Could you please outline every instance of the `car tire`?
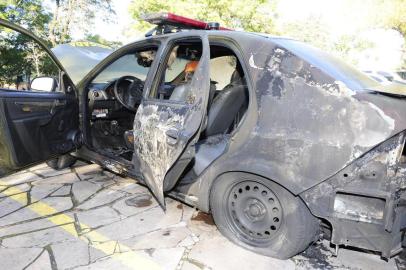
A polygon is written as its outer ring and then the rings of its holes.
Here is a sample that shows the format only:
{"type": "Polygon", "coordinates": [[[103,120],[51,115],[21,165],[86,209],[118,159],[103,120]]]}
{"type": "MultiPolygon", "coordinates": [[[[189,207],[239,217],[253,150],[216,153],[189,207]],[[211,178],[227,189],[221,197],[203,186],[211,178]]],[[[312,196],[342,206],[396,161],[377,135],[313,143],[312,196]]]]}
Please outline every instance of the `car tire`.
{"type": "Polygon", "coordinates": [[[76,158],[68,154],[64,155],[63,155],[57,158],[52,159],[47,161],[46,164],[50,167],[56,170],[61,170],[65,169],[74,165],[76,161],[76,158]]]}
{"type": "Polygon", "coordinates": [[[318,220],[314,217],[301,199],[279,185],[269,180],[255,175],[244,173],[228,173],[219,177],[213,185],[210,196],[210,205],[214,220],[221,233],[234,243],[257,253],[281,259],[287,259],[305,250],[317,237],[320,226],[318,220]]]}

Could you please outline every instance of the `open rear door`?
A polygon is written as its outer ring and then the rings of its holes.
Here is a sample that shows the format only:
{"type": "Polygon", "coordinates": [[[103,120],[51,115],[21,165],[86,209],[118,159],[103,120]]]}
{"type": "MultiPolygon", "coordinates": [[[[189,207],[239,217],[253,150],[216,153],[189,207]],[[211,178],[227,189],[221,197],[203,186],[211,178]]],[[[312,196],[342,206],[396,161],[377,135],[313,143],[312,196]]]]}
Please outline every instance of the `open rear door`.
{"type": "MultiPolygon", "coordinates": [[[[190,32],[180,40],[188,42],[189,38],[194,40],[199,39],[201,43],[202,50],[200,59],[196,69],[188,87],[188,92],[183,101],[175,101],[171,98],[167,99],[149,98],[144,99],[137,112],[134,123],[134,131],[135,153],[140,170],[146,183],[152,191],[162,207],[165,207],[164,196],[164,192],[170,190],[175,184],[187,165],[194,158],[194,145],[198,138],[206,112],[208,99],[210,88],[209,65],[210,57],[210,50],[207,35],[203,31],[190,32]]],[[[172,48],[176,47],[176,40],[171,39],[166,44],[166,55],[163,59],[169,59],[172,48]]],[[[164,81],[161,81],[160,70],[162,74],[162,65],[167,65],[167,62],[163,61],[154,79],[161,82],[154,85],[163,85],[164,81]]]]}

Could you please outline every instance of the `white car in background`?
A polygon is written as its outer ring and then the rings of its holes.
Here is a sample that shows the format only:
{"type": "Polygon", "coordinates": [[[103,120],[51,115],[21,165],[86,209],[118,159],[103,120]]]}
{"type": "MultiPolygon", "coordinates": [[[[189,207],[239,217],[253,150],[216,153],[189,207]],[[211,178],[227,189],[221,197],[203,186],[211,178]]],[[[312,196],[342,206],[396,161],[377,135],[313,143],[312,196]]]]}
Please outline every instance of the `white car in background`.
{"type": "Polygon", "coordinates": [[[373,79],[381,83],[395,83],[406,84],[406,80],[403,79],[399,74],[395,72],[381,71],[374,71],[368,70],[363,72],[373,79]]]}

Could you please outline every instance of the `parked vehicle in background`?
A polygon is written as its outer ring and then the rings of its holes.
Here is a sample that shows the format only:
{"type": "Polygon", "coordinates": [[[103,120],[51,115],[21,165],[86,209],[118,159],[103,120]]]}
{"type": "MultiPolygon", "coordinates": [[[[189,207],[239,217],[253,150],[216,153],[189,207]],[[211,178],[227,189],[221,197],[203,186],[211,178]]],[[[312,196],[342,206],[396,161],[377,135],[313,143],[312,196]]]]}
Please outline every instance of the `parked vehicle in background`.
{"type": "Polygon", "coordinates": [[[364,71],[364,73],[365,73],[372,78],[381,83],[393,82],[394,83],[405,84],[406,86],[406,80],[403,79],[397,72],[379,71],[364,71]]]}
{"type": "Polygon", "coordinates": [[[293,39],[224,29],[215,23],[206,23],[168,13],[147,15],[146,20],[157,25],[142,40],[129,44],[113,52],[89,71],[83,65],[87,58],[69,57],[69,50],[55,56],[32,32],[0,19],[0,29],[9,28],[1,36],[22,35],[36,44],[52,61],[44,68],[38,67],[42,74],[30,83],[38,88],[25,91],[0,90],[0,177],[43,161],[58,169],[71,165],[74,157],[92,161],[114,172],[134,178],[148,186],[161,206],[165,209],[165,195],[170,195],[213,215],[218,228],[228,239],[249,250],[269,256],[286,259],[304,250],[319,237],[321,227],[331,231],[331,243],[337,247],[348,246],[377,251],[386,259],[400,252],[405,242],[406,214],[406,172],[405,151],[406,129],[406,86],[399,84],[380,84],[361,72],[320,50],[293,39]]]}
{"type": "Polygon", "coordinates": [[[364,73],[376,81],[380,83],[386,84],[391,82],[386,78],[386,77],[382,75],[377,73],[377,72],[368,71],[364,71],[364,73]]]}
{"type": "Polygon", "coordinates": [[[406,70],[402,70],[400,71],[395,72],[404,80],[406,80],[406,70]]]}

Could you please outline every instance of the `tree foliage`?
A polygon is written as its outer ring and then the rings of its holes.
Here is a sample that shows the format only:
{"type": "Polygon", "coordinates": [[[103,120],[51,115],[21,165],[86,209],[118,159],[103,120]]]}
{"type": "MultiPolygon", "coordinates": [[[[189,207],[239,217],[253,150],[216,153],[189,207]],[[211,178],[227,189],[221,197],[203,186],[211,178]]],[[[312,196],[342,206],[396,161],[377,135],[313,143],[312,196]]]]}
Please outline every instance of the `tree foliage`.
{"type": "Polygon", "coordinates": [[[49,39],[53,46],[64,43],[69,42],[72,30],[83,30],[86,32],[90,31],[96,15],[103,16],[107,21],[114,12],[111,5],[112,0],[53,0],[53,6],[52,19],[49,25],[49,39]]]}
{"type": "MultiPolygon", "coordinates": [[[[42,74],[55,74],[56,70],[55,64],[51,60],[41,48],[27,36],[18,33],[9,29],[0,28],[0,85],[9,84],[14,84],[24,76],[28,79],[33,76],[38,76],[42,74]]],[[[20,25],[28,29],[38,36],[46,39],[47,26],[52,16],[44,10],[41,1],[33,0],[21,0],[19,1],[4,1],[0,2],[0,10],[1,18],[6,19],[12,22],[20,25]]]]}
{"type": "Polygon", "coordinates": [[[376,19],[376,22],[382,26],[391,28],[400,32],[406,40],[406,0],[392,0],[388,1],[380,0],[374,0],[377,2],[376,7],[375,14],[373,14],[376,19]]]}
{"type": "Polygon", "coordinates": [[[47,26],[51,19],[51,14],[45,11],[42,5],[42,1],[36,0],[10,0],[6,1],[2,0],[0,3],[0,18],[4,19],[22,26],[31,31],[38,36],[44,38],[47,36],[47,26]]]}
{"type": "MultiPolygon", "coordinates": [[[[53,0],[54,8],[52,12],[48,11],[44,6],[43,1],[35,0],[0,0],[0,18],[4,19],[22,26],[41,38],[51,47],[61,43],[65,43],[71,41],[71,33],[73,29],[78,30],[83,29],[90,31],[94,19],[97,14],[113,14],[114,12],[111,7],[111,0],[53,0]]],[[[41,48],[27,36],[0,27],[0,86],[7,84],[17,84],[22,77],[28,80],[36,76],[45,75],[57,75],[57,70],[56,66],[42,48],[41,48]]]]}
{"type": "Polygon", "coordinates": [[[145,32],[153,26],[141,20],[143,14],[158,12],[172,12],[176,14],[193,18],[200,20],[218,22],[223,26],[238,29],[243,29],[246,31],[271,33],[274,31],[273,22],[274,17],[272,13],[273,7],[273,2],[265,0],[247,0],[243,1],[235,0],[202,0],[198,1],[192,0],[181,0],[177,1],[165,0],[146,0],[142,1],[133,1],[130,6],[129,11],[132,16],[136,21],[135,26],[136,30],[145,32]]]}
{"type": "Polygon", "coordinates": [[[6,85],[17,84],[31,78],[43,75],[54,76],[58,76],[58,69],[52,60],[38,44],[29,37],[20,33],[0,27],[0,85],[6,85]]]}
{"type": "MultiPolygon", "coordinates": [[[[294,9],[300,16],[290,21],[284,21],[285,14],[278,9],[285,0],[256,1],[252,0],[241,1],[231,0],[147,0],[140,1],[133,0],[129,10],[132,16],[136,21],[134,28],[140,32],[145,32],[154,26],[142,21],[142,16],[147,13],[167,11],[193,18],[206,21],[216,21],[227,27],[254,32],[260,32],[288,36],[314,45],[322,49],[333,53],[347,61],[357,65],[360,52],[374,46],[362,33],[363,31],[376,28],[393,29],[399,32],[406,38],[406,0],[338,0],[329,2],[312,0],[306,1],[306,5],[313,3],[313,10],[307,17],[300,15],[300,10],[296,5],[304,1],[289,1],[288,13],[294,9]],[[354,22],[354,24],[348,24],[348,28],[341,33],[333,33],[329,24],[325,22],[327,16],[325,10],[336,15],[336,25],[342,20],[343,23],[354,22]],[[326,10],[320,9],[322,4],[326,10]],[[341,10],[334,10],[338,6],[341,10]]],[[[406,69],[406,56],[404,63],[406,69]]],[[[404,50],[406,55],[406,45],[404,50]]]]}
{"type": "MultiPolygon", "coordinates": [[[[396,68],[395,62],[398,62],[399,68],[402,64],[401,60],[397,61],[393,61],[385,67],[377,66],[380,63],[387,62],[388,56],[382,53],[383,49],[390,47],[383,40],[379,40],[378,35],[392,38],[390,41],[392,48],[402,48],[400,34],[404,38],[403,51],[403,65],[406,69],[406,0],[345,0],[325,2],[313,0],[308,2],[313,4],[305,14],[299,14],[298,18],[290,18],[286,20],[281,19],[276,21],[276,27],[279,33],[310,43],[343,59],[347,62],[357,65],[364,68],[366,64],[376,68],[396,68]],[[398,35],[393,30],[397,31],[398,35]]],[[[397,59],[402,58],[401,53],[398,53],[397,59]]],[[[284,17],[278,9],[280,17],[284,17]]],[[[288,0],[291,4],[295,0],[288,0]]]]}
{"type": "Polygon", "coordinates": [[[90,34],[88,34],[85,36],[85,40],[88,41],[103,45],[113,49],[117,49],[123,45],[123,43],[119,41],[110,41],[105,39],[99,35],[98,34],[94,35],[90,34]]]}

